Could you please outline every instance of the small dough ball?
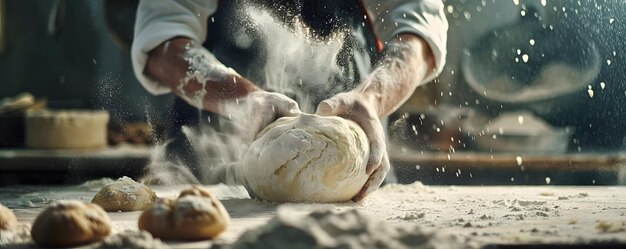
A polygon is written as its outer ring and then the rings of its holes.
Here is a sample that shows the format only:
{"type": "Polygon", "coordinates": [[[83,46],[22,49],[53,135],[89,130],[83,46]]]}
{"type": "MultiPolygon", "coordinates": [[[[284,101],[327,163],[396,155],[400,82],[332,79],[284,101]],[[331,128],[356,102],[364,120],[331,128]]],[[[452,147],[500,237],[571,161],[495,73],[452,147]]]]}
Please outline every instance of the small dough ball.
{"type": "Polygon", "coordinates": [[[16,229],[17,227],[17,219],[14,213],[9,209],[1,204],[0,205],[0,230],[12,231],[16,229]]]}
{"type": "Polygon", "coordinates": [[[31,229],[31,235],[36,244],[42,247],[67,247],[87,244],[99,241],[108,236],[111,232],[111,222],[105,211],[100,206],[90,203],[84,203],[77,201],[59,201],[46,208],[35,220],[31,229]]]}
{"type": "Polygon", "coordinates": [[[135,182],[134,180],[128,177],[123,177],[112,183],[102,188],[94,197],[91,202],[100,206],[106,211],[110,212],[123,211],[121,212],[134,211],[139,211],[147,209],[156,201],[157,197],[154,191],[153,191],[148,187],[143,184],[135,182]]]}
{"type": "Polygon", "coordinates": [[[156,202],[150,209],[144,211],[140,217],[138,225],[140,230],[145,230],[151,233],[155,237],[171,240],[204,240],[214,238],[226,229],[230,221],[229,215],[221,202],[208,191],[198,186],[193,186],[192,188],[183,190],[178,198],[160,198],[156,202]]]}
{"type": "Polygon", "coordinates": [[[267,126],[257,137],[244,154],[240,167],[236,168],[235,172],[237,179],[244,179],[244,185],[252,195],[261,199],[278,202],[339,202],[348,201],[357,194],[369,178],[366,172],[366,166],[369,155],[369,142],[363,130],[354,122],[338,117],[326,117],[308,114],[302,114],[295,117],[284,117],[267,126]]]}

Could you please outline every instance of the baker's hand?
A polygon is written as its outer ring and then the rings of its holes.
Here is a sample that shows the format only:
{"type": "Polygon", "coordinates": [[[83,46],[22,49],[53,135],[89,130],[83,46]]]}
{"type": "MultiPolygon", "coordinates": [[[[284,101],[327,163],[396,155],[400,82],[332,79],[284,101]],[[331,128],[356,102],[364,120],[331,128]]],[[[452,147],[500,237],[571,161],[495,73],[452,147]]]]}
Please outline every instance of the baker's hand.
{"type": "Polygon", "coordinates": [[[355,122],[361,127],[367,136],[370,144],[370,150],[366,173],[371,176],[357,195],[353,197],[353,201],[359,201],[379,188],[390,168],[390,166],[386,150],[385,137],[382,125],[376,113],[374,106],[366,101],[366,98],[357,92],[346,92],[338,94],[331,98],[323,101],[318,105],[316,114],[324,116],[338,116],[355,122]]]}
{"type": "Polygon", "coordinates": [[[297,102],[282,94],[259,90],[251,93],[243,97],[222,104],[222,109],[220,112],[231,120],[237,132],[241,137],[243,141],[248,143],[253,141],[258,133],[269,124],[282,117],[287,116],[298,116],[301,112],[299,108],[297,102]]]}

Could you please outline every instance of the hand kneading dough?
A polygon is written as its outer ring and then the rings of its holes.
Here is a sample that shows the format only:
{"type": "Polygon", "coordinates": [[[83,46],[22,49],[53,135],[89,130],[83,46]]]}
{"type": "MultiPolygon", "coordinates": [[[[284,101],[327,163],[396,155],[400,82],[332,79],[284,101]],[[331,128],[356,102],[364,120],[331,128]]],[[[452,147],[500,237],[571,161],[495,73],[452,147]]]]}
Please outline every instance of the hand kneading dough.
{"type": "Polygon", "coordinates": [[[357,124],[339,117],[325,117],[307,114],[302,114],[297,117],[286,117],[279,119],[264,129],[257,137],[243,156],[242,165],[235,170],[236,177],[245,181],[244,185],[252,195],[262,199],[279,202],[340,202],[349,200],[359,192],[369,177],[366,173],[366,165],[369,153],[369,143],[365,134],[357,124]]]}
{"type": "Polygon", "coordinates": [[[148,209],[156,201],[157,197],[154,191],[142,184],[136,182],[128,177],[123,177],[112,183],[102,188],[94,197],[91,202],[97,204],[102,207],[105,211],[112,212],[120,211],[124,212],[129,211],[138,211],[148,209]]]}
{"type": "Polygon", "coordinates": [[[202,240],[214,238],[226,229],[230,220],[228,213],[219,200],[206,190],[196,186],[192,186],[192,188],[182,191],[180,195],[177,199],[169,198],[159,198],[151,208],[143,212],[139,219],[139,229],[148,231],[155,237],[172,240],[202,240]]]}
{"type": "Polygon", "coordinates": [[[17,219],[15,215],[11,210],[4,206],[0,204],[0,230],[4,230],[9,231],[15,230],[17,227],[17,219]]]}
{"type": "Polygon", "coordinates": [[[42,247],[65,247],[76,246],[90,243],[100,241],[110,234],[111,230],[111,222],[105,211],[98,205],[76,201],[59,201],[46,208],[35,220],[31,229],[31,235],[36,244],[42,247]]]}

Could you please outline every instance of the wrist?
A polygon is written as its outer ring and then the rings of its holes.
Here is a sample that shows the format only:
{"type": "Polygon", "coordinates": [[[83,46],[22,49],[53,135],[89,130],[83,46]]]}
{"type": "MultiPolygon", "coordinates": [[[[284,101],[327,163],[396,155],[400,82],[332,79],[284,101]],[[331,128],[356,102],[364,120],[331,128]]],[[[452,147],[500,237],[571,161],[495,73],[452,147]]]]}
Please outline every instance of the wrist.
{"type": "Polygon", "coordinates": [[[382,95],[380,93],[380,89],[376,90],[376,86],[381,85],[377,83],[373,83],[365,83],[365,88],[359,88],[355,89],[350,92],[353,96],[354,100],[360,105],[361,105],[367,110],[371,112],[371,115],[375,115],[378,118],[382,117],[380,116],[381,111],[379,108],[382,95]]]}
{"type": "Polygon", "coordinates": [[[364,120],[373,118],[378,119],[378,115],[376,115],[377,108],[373,101],[369,101],[370,97],[366,94],[356,91],[350,91],[337,94],[335,96],[323,101],[318,105],[317,114],[324,116],[334,115],[350,119],[360,119],[364,120]]]}
{"type": "Polygon", "coordinates": [[[191,46],[192,43],[191,39],[179,37],[163,42],[157,47],[148,52],[148,58],[145,65],[144,74],[154,79],[159,82],[172,88],[179,83],[180,80],[186,76],[187,63],[180,55],[183,53],[186,46],[191,46]]]}
{"type": "Polygon", "coordinates": [[[207,110],[218,113],[223,114],[226,105],[237,105],[241,102],[245,101],[244,99],[254,93],[262,91],[262,90],[247,79],[239,75],[228,75],[225,80],[218,82],[211,82],[211,84],[206,84],[207,97],[205,97],[205,101],[208,105],[212,105],[210,108],[206,107],[207,110]]]}

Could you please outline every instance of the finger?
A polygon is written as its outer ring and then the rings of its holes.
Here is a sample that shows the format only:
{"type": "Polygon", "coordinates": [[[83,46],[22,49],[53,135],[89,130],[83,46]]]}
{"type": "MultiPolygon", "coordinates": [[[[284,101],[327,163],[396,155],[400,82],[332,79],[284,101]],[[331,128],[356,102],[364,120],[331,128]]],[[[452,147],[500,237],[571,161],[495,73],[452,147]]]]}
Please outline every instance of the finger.
{"type": "Polygon", "coordinates": [[[298,103],[290,99],[291,100],[283,103],[285,105],[283,111],[282,115],[285,116],[297,116],[301,114],[301,109],[300,111],[298,103]]]}
{"type": "Polygon", "coordinates": [[[300,109],[297,102],[284,95],[276,93],[270,94],[271,102],[274,107],[274,111],[278,119],[279,118],[285,116],[296,116],[302,113],[300,109]]]}
{"type": "Polygon", "coordinates": [[[387,174],[390,169],[390,163],[387,154],[385,154],[381,164],[378,168],[370,177],[358,194],[354,196],[352,200],[356,202],[360,201],[378,189],[384,180],[387,174]]]}
{"type": "MultiPolygon", "coordinates": [[[[383,156],[386,152],[385,136],[380,122],[378,119],[370,118],[363,116],[368,110],[352,110],[346,113],[341,110],[337,110],[336,102],[332,99],[328,99],[321,102],[318,106],[317,115],[325,116],[338,115],[343,118],[351,120],[357,123],[362,129],[368,138],[370,147],[368,160],[366,168],[366,173],[369,175],[377,169],[381,164],[383,156]]],[[[356,107],[363,108],[361,105],[356,107]]]]}
{"type": "Polygon", "coordinates": [[[384,133],[380,124],[378,120],[371,119],[365,124],[359,124],[367,136],[370,143],[370,147],[369,156],[366,168],[366,173],[369,175],[373,173],[382,164],[383,158],[386,153],[386,147],[384,133]]]}
{"type": "Polygon", "coordinates": [[[317,115],[324,116],[328,116],[335,115],[336,113],[336,105],[335,101],[331,100],[332,99],[328,99],[323,101],[318,104],[317,109],[315,114],[317,115]]]}
{"type": "Polygon", "coordinates": [[[352,106],[350,110],[345,111],[335,109],[334,112],[339,112],[336,114],[343,118],[351,120],[357,123],[362,129],[368,138],[370,147],[368,160],[366,168],[366,173],[369,175],[373,173],[381,164],[383,157],[386,152],[385,136],[384,131],[380,122],[377,118],[373,118],[374,116],[366,106],[357,104],[352,106]]]}

